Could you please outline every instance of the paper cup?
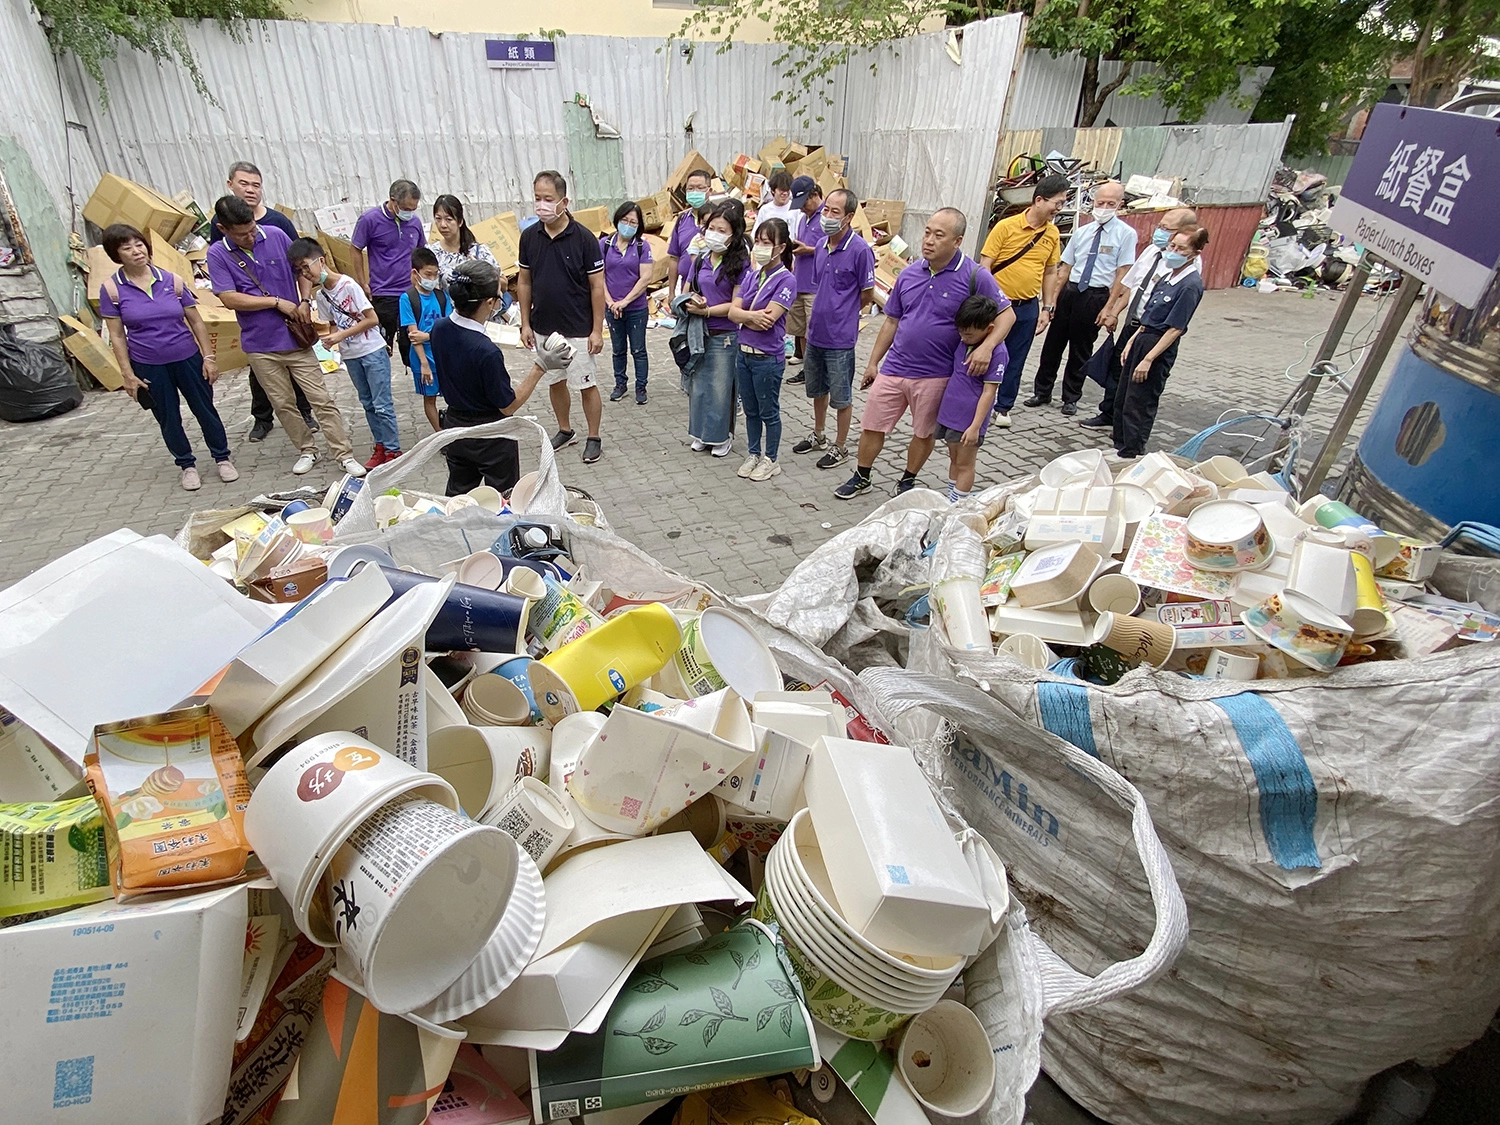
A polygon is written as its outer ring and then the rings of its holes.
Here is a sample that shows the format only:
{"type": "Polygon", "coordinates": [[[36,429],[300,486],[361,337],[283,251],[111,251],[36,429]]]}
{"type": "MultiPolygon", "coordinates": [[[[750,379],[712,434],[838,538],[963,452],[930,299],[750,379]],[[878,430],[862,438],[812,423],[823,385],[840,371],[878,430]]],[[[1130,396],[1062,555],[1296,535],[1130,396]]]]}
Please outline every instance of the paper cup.
{"type": "Polygon", "coordinates": [[[469,491],[468,496],[474,500],[477,506],[492,513],[498,514],[503,507],[504,499],[501,493],[490,485],[481,485],[469,491]]]}
{"type": "Polygon", "coordinates": [[[300,541],[313,545],[322,545],[331,541],[333,536],[333,526],[331,514],[327,509],[319,507],[297,512],[287,518],[287,525],[300,541]]]}
{"type": "Polygon", "coordinates": [[[461,805],[451,784],[436,775],[419,771],[389,753],[348,732],[330,732],[309,739],[296,746],[270,768],[253,793],[243,819],[248,840],[289,904],[299,927],[319,944],[331,946],[337,943],[326,927],[314,927],[308,908],[316,888],[333,855],[357,824],[383,803],[411,792],[456,811],[461,805]]]}
{"type": "Polygon", "coordinates": [[[444,514],[453,515],[467,508],[478,507],[477,501],[472,497],[466,494],[461,494],[448,498],[444,506],[444,514]]]}
{"type": "Polygon", "coordinates": [[[524,513],[527,509],[539,485],[539,474],[535,471],[522,476],[517,482],[508,500],[508,505],[513,512],[524,513]]]}
{"type": "MultiPolygon", "coordinates": [[[[476,650],[495,653],[514,652],[522,649],[528,617],[526,601],[498,592],[460,583],[453,586],[426,633],[425,645],[428,650],[438,652],[476,650]]],[[[397,598],[416,585],[434,583],[440,579],[395,568],[381,566],[397,598]]]]}
{"type": "Polygon", "coordinates": [[[517,567],[507,569],[501,588],[505,593],[532,601],[539,601],[546,597],[547,589],[544,577],[541,573],[526,567],[517,567]]]}
{"type": "Polygon", "coordinates": [[[374,498],[373,503],[373,509],[377,527],[382,529],[387,528],[395,524],[406,509],[404,503],[399,496],[382,495],[374,498]]]}
{"type": "Polygon", "coordinates": [[[519,726],[531,723],[531,704],[522,690],[505,676],[487,675],[475,677],[464,691],[462,705],[465,712],[477,725],[498,726],[519,726]]]}
{"type": "Polygon", "coordinates": [[[676,653],[683,643],[683,632],[672,612],[659,602],[634,608],[614,617],[531,665],[528,672],[537,704],[546,718],[554,723],[573,711],[592,711],[657,674],[676,653]]]}
{"type": "Polygon", "coordinates": [[[1231,457],[1223,455],[1216,455],[1193,466],[1192,472],[1217,486],[1229,487],[1241,484],[1250,476],[1242,463],[1231,457]]]}
{"type": "Polygon", "coordinates": [[[988,1036],[980,1020],[967,1007],[953,1000],[941,1000],[931,1009],[913,1019],[904,1030],[896,1051],[899,1072],[911,1092],[926,1109],[947,1117],[962,1118],[978,1112],[989,1103],[996,1077],[996,1065],[988,1036]]]}
{"type": "Polygon", "coordinates": [[[1173,628],[1158,621],[1105,612],[1100,614],[1093,640],[1094,644],[1102,644],[1132,661],[1142,661],[1160,667],[1170,656],[1175,643],[1175,634],[1173,628]]]}
{"type": "Polygon", "coordinates": [[[1252,681],[1258,678],[1260,660],[1258,656],[1240,653],[1235,653],[1216,648],[1209,652],[1204,675],[1210,679],[1252,681]]]}
{"type": "Polygon", "coordinates": [[[1220,572],[1233,572],[1258,569],[1268,563],[1274,552],[1274,542],[1260,515],[1252,505],[1236,500],[1220,500],[1201,504],[1187,516],[1184,556],[1190,565],[1199,569],[1220,572]]]}
{"type": "Polygon", "coordinates": [[[1141,602],[1141,589],[1135,581],[1121,574],[1113,573],[1102,575],[1096,579],[1089,588],[1087,597],[1090,605],[1096,612],[1108,612],[1128,616],[1135,613],[1141,602]]]}
{"type": "Polygon", "coordinates": [[[428,735],[428,760],[431,771],[449,782],[457,793],[463,811],[476,820],[483,819],[486,812],[496,807],[518,780],[525,777],[545,778],[550,762],[550,731],[538,728],[498,727],[479,727],[459,725],[434,729],[428,735]]]}
{"type": "Polygon", "coordinates": [[[466,557],[460,564],[457,571],[458,582],[492,591],[500,589],[506,577],[504,568],[499,559],[488,551],[478,551],[466,557]]]}
{"type": "Polygon", "coordinates": [[[1299,507],[1298,514],[1305,520],[1313,521],[1325,528],[1347,528],[1355,530],[1370,540],[1373,559],[1377,567],[1386,567],[1400,552],[1400,539],[1390,535],[1345,504],[1323,496],[1315,496],[1299,507]]]}
{"type": "Polygon", "coordinates": [[[931,589],[931,603],[940,615],[951,646],[958,649],[988,653],[993,651],[989,627],[981,600],[978,579],[961,576],[936,583],[931,589]]]}
{"type": "Polygon", "coordinates": [[[1372,636],[1383,632],[1387,626],[1387,611],[1384,598],[1375,579],[1374,569],[1370,559],[1358,552],[1351,554],[1355,577],[1355,606],[1351,620],[1355,636],[1372,636]]]}
{"type": "Polygon", "coordinates": [[[361,822],[335,855],[328,874],[329,904],[335,936],[356,962],[370,1001],[381,1011],[400,1014],[428,1005],[459,978],[485,946],[504,912],[518,873],[518,849],[515,840],[491,826],[476,824],[437,803],[408,795],[382,806],[361,822]]]}
{"type": "Polygon", "coordinates": [[[780,691],[783,686],[781,672],[773,654],[746,619],[734,612],[720,607],[711,607],[683,624],[682,644],[675,657],[663,668],[659,682],[667,693],[682,698],[701,697],[731,686],[742,698],[753,700],[759,691],[780,691]]]}
{"type": "Polygon", "coordinates": [[[1019,633],[1008,636],[999,644],[999,651],[1011,656],[1023,665],[1034,670],[1043,671],[1052,665],[1058,658],[1057,654],[1040,638],[1032,634],[1019,633]]]}
{"type": "Polygon", "coordinates": [[[715,793],[710,793],[661,825],[657,830],[658,835],[678,831],[687,831],[692,833],[695,839],[706,851],[711,850],[722,840],[727,830],[727,811],[724,802],[715,793]]]}
{"type": "Polygon", "coordinates": [[[529,676],[529,669],[533,659],[529,656],[516,656],[491,669],[490,674],[500,675],[514,683],[526,697],[531,710],[533,723],[543,723],[544,717],[535,700],[529,676]]]}
{"type": "Polygon", "coordinates": [[[494,826],[513,838],[539,869],[545,869],[561,850],[576,826],[572,812],[557,793],[534,777],[522,777],[508,790],[483,817],[484,823],[494,826]]]}
{"type": "Polygon", "coordinates": [[[1244,626],[1257,637],[1307,666],[1320,671],[1331,672],[1342,658],[1352,635],[1350,625],[1313,600],[1295,592],[1284,591],[1268,598],[1260,604],[1245,611],[1241,619],[1244,626]]]}

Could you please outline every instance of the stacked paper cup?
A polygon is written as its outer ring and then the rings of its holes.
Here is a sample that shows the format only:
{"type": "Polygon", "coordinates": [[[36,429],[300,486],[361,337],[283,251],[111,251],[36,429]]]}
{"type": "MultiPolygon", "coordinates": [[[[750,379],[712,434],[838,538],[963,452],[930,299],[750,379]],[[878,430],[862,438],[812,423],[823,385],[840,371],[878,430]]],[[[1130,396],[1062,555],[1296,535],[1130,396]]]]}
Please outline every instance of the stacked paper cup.
{"type": "Polygon", "coordinates": [[[935,958],[907,956],[882,950],[858,934],[840,915],[807,809],[798,813],[768,856],[765,881],[756,915],[777,922],[794,967],[802,980],[812,1015],[820,1022],[849,1037],[878,1041],[887,1037],[915,1016],[935,1006],[964,966],[963,957],[935,958]]]}

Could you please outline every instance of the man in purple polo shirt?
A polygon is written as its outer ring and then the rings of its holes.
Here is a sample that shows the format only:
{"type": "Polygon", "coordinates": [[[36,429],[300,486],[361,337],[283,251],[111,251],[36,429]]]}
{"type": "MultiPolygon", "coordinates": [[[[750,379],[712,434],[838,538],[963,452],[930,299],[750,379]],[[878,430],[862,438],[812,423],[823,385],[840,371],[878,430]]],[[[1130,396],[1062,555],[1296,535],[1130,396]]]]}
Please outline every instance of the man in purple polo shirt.
{"type": "Polygon", "coordinates": [[[206,256],[213,290],[225,307],[234,311],[241,331],[241,346],[253,371],[267,393],[284,430],[301,452],[291,471],[298,476],[310,472],[319,459],[316,444],[295,405],[293,382],[302,388],[320,424],[331,453],[344,473],[364,477],[365,467],[354,457],[342,418],[323,380],[320,363],[311,347],[299,347],[288,326],[289,320],[311,321],[310,303],[301,296],[288,256],[290,241],[280,229],[257,225],[251,205],[231,195],[217,200],[214,213],[225,237],[211,245],[206,256]]]}
{"type": "MultiPolygon", "coordinates": [[[[392,351],[392,341],[398,337],[400,324],[399,300],[411,287],[411,252],[426,242],[419,213],[420,191],[415,182],[399,178],[390,185],[388,201],[362,214],[356,224],[351,241],[353,249],[365,252],[354,257],[354,278],[367,293],[377,314],[388,352],[392,351]]],[[[410,367],[408,342],[401,336],[400,349],[403,363],[410,367]]]]}
{"type": "Polygon", "coordinates": [[[858,206],[857,196],[846,188],[830,192],[819,221],[825,241],[817,248],[814,258],[815,291],[808,324],[805,362],[806,394],[814,403],[814,428],[810,435],[792,448],[796,454],[822,450],[817,468],[834,468],[848,461],[847,443],[852,416],[853,373],[861,313],[874,299],[874,252],[851,225],[858,206]],[[830,404],[837,413],[837,439],[830,445],[824,433],[830,404]]]}
{"type": "MultiPolygon", "coordinates": [[[[793,181],[791,203],[801,212],[795,222],[788,225],[793,239],[794,271],[799,290],[798,299],[786,317],[786,333],[794,338],[794,353],[788,363],[800,363],[804,357],[808,322],[811,313],[813,296],[816,287],[815,254],[825,240],[821,225],[824,202],[822,190],[811,177],[800,176],[793,181]]],[[[805,373],[799,372],[785,380],[791,384],[805,382],[805,373]]]]}
{"type": "Polygon", "coordinates": [[[690,251],[694,240],[700,235],[706,223],[704,216],[707,206],[711,181],[709,172],[696,170],[688,174],[685,183],[685,197],[690,209],[677,217],[668,244],[668,276],[673,279],[673,293],[686,288],[686,279],[692,258],[690,251]]]}
{"type": "MultiPolygon", "coordinates": [[[[1003,299],[992,275],[958,249],[966,232],[966,218],[955,208],[942,208],[927,222],[922,241],[923,258],[900,271],[884,309],[885,317],[862,378],[861,389],[874,386],[862,415],[856,472],[834,492],[842,500],[869,492],[871,470],[886,438],[909,408],[912,415],[913,436],[907,450],[906,469],[893,494],[900,495],[915,487],[916,477],[935,446],[938,412],[961,340],[955,319],[958,306],[971,294],[1003,299]]],[[[1000,317],[969,355],[968,371],[979,376],[988,370],[993,352],[1005,339],[1000,317]]]]}

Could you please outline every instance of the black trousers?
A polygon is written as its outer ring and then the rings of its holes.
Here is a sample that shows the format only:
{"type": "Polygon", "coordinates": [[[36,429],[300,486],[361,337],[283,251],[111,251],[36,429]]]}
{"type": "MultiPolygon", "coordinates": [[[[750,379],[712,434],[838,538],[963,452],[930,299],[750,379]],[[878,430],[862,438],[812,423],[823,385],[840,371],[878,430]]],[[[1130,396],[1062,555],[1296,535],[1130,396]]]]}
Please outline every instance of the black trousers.
{"type": "MultiPolygon", "coordinates": [[[[274,420],[274,413],[271,401],[261,386],[252,370],[249,374],[249,385],[251,397],[251,412],[256,423],[268,427],[272,425],[274,420]]],[[[305,418],[309,416],[311,408],[301,387],[294,380],[292,381],[297,409],[305,418]]]]}
{"type": "Polygon", "coordinates": [[[393,342],[399,345],[400,356],[404,365],[411,369],[409,355],[410,345],[406,335],[400,331],[400,296],[386,296],[372,296],[371,304],[377,314],[381,332],[386,341],[388,353],[392,351],[393,342]]]}
{"type": "MultiPolygon", "coordinates": [[[[452,496],[468,492],[483,482],[507,495],[513,490],[520,477],[518,442],[508,438],[479,438],[453,442],[442,451],[450,469],[445,495],[452,496]]],[[[442,429],[463,428],[498,420],[502,415],[467,415],[450,409],[442,416],[442,429]]]]}
{"type": "Polygon", "coordinates": [[[1152,363],[1147,379],[1142,382],[1133,381],[1133,373],[1143,358],[1155,345],[1162,335],[1162,330],[1143,327],[1136,335],[1123,362],[1114,404],[1112,434],[1116,450],[1122,453],[1143,454],[1154,424],[1160,400],[1177,355],[1176,342],[1152,363]]]}
{"type": "Polygon", "coordinates": [[[1065,349],[1068,355],[1063,370],[1062,399],[1064,403],[1076,403],[1082,395],[1084,378],[1083,365],[1092,355],[1100,327],[1095,321],[1109,298],[1109,288],[1095,287],[1080,289],[1074,282],[1068,282],[1059,296],[1057,309],[1044,340],[1033,388],[1035,396],[1050,400],[1065,349]]]}

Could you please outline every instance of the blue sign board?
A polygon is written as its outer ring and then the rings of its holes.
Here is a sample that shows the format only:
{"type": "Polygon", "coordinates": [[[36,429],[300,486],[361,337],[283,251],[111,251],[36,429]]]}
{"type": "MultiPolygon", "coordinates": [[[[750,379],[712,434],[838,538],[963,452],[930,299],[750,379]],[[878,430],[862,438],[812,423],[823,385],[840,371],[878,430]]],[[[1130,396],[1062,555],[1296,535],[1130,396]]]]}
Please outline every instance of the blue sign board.
{"type": "Polygon", "coordinates": [[[487,39],[485,44],[488,67],[492,69],[550,69],[556,66],[556,43],[550,40],[511,40],[487,39]]]}
{"type": "Polygon", "coordinates": [[[1358,152],[1332,214],[1331,226],[1403,272],[1411,273],[1467,308],[1477,305],[1500,260],[1500,225],[1494,220],[1494,201],[1500,191],[1500,135],[1492,118],[1381,103],[1375,107],[1364,132],[1358,152]]]}

